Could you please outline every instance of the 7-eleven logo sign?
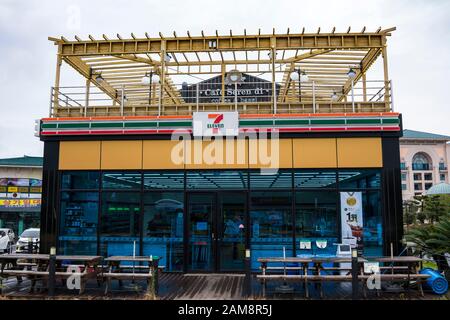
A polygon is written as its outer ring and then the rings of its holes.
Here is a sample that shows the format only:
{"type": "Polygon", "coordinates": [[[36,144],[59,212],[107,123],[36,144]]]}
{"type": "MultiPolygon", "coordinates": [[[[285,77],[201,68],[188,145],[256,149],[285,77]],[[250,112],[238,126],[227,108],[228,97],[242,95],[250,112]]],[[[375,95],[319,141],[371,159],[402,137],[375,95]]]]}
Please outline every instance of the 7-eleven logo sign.
{"type": "Polygon", "coordinates": [[[193,136],[237,136],[239,132],[239,121],[237,112],[219,112],[193,112],[193,136]]]}
{"type": "Polygon", "coordinates": [[[224,118],[223,112],[222,114],[208,114],[208,119],[213,119],[213,121],[212,123],[208,123],[207,126],[208,129],[212,129],[213,134],[217,134],[218,133],[220,128],[224,128],[224,124],[222,123],[221,123],[224,118]]]}

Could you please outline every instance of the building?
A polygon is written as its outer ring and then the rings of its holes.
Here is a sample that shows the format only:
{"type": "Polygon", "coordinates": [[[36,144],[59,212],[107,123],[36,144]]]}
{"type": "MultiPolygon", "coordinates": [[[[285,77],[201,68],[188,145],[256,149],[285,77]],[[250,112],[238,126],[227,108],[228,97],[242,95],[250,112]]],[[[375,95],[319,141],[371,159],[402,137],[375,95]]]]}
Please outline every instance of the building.
{"type": "Polygon", "coordinates": [[[44,143],[43,200],[41,215],[41,252],[48,252],[51,246],[56,246],[59,253],[72,254],[129,255],[133,254],[161,256],[167,271],[200,272],[244,271],[244,257],[250,257],[252,270],[258,268],[257,257],[322,253],[335,254],[335,243],[352,243],[365,255],[388,254],[392,245],[395,254],[401,250],[402,222],[399,141],[402,131],[401,115],[393,111],[392,96],[387,59],[387,39],[395,28],[371,32],[330,32],[266,34],[179,36],[144,37],[88,39],[49,38],[57,47],[57,66],[49,116],[39,120],[37,134],[44,143]],[[60,70],[63,62],[83,78],[86,86],[76,87],[69,83],[64,86],[60,70]],[[382,73],[382,79],[373,78],[382,73]]]}
{"type": "Polygon", "coordinates": [[[449,183],[449,168],[448,164],[450,159],[450,136],[441,135],[405,129],[403,132],[403,136],[400,140],[401,168],[402,191],[403,199],[408,200],[412,199],[415,195],[421,195],[432,186],[441,183],[449,183]]]}
{"type": "Polygon", "coordinates": [[[9,228],[13,230],[16,236],[20,235],[24,229],[34,227],[39,227],[41,204],[42,180],[42,174],[43,158],[39,157],[23,156],[24,157],[0,159],[0,228],[9,228]]]}

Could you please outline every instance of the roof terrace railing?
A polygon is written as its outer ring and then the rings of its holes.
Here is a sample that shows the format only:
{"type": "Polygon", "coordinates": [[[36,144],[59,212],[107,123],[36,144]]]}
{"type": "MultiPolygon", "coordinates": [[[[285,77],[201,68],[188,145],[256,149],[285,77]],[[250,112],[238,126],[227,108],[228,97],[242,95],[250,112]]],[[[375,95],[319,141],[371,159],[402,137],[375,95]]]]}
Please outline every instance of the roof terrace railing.
{"type": "Polygon", "coordinates": [[[373,80],[356,84],[348,94],[344,94],[343,88],[332,83],[325,83],[309,81],[304,83],[295,81],[273,83],[268,81],[234,83],[206,82],[174,84],[163,86],[157,82],[147,85],[138,84],[114,89],[114,93],[107,93],[95,86],[52,87],[50,101],[50,117],[85,117],[108,116],[128,116],[189,115],[197,111],[236,111],[249,114],[306,113],[369,112],[393,112],[392,86],[391,81],[373,80]]]}

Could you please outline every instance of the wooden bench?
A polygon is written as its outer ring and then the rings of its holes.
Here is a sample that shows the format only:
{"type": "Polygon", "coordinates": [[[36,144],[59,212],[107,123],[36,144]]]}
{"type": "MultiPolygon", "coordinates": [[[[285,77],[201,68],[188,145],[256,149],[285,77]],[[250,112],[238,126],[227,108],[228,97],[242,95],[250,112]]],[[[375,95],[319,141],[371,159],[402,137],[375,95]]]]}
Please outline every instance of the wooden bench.
{"type": "Polygon", "coordinates": [[[102,277],[106,279],[105,294],[107,294],[111,286],[111,280],[119,280],[119,286],[122,286],[122,280],[146,280],[148,293],[154,296],[158,293],[158,283],[159,273],[163,270],[164,266],[158,267],[159,257],[125,256],[113,256],[105,259],[108,264],[108,272],[103,272],[102,277]],[[123,262],[133,262],[134,265],[124,265],[123,262]],[[142,263],[146,263],[148,265],[139,265],[142,263]],[[130,270],[135,270],[138,272],[130,272],[130,270]]]}

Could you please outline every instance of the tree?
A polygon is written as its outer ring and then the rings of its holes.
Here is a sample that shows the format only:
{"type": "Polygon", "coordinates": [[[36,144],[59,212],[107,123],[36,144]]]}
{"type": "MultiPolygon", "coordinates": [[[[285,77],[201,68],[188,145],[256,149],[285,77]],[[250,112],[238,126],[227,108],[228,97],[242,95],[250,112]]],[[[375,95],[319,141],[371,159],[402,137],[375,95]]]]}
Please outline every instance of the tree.
{"type": "Polygon", "coordinates": [[[439,221],[433,224],[428,224],[416,225],[409,230],[405,236],[405,240],[415,243],[421,252],[431,255],[435,261],[438,267],[438,269],[444,271],[448,278],[450,268],[444,255],[450,252],[450,213],[447,213],[439,216],[439,221]]]}

